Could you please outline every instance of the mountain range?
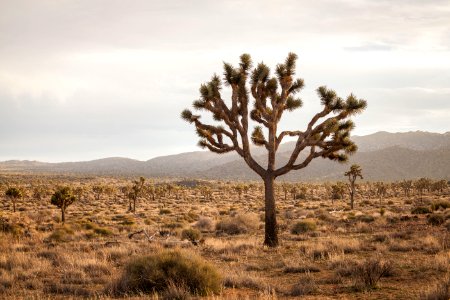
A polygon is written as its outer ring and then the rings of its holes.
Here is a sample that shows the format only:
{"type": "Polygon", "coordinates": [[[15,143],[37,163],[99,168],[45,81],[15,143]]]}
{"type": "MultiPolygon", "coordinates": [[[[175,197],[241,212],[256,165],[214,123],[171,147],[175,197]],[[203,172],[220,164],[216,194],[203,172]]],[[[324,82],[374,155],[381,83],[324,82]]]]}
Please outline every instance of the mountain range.
{"type": "MultiPolygon", "coordinates": [[[[428,177],[436,179],[450,179],[450,131],[443,134],[417,131],[401,133],[378,132],[370,135],[352,137],[359,149],[357,153],[351,156],[348,163],[342,164],[319,158],[313,160],[307,168],[286,174],[281,179],[293,181],[311,181],[340,180],[344,179],[343,174],[353,163],[359,164],[363,170],[364,178],[368,180],[397,180],[411,178],[428,177]]],[[[80,162],[49,163],[34,161],[23,161],[13,160],[0,162],[0,172],[17,173],[82,174],[112,176],[136,176],[157,177],[241,180],[251,180],[259,178],[236,153],[229,153],[220,155],[206,151],[197,151],[158,157],[145,161],[116,157],[80,162]]],[[[277,161],[281,164],[287,161],[295,143],[289,142],[280,145],[277,155],[277,161]]],[[[262,164],[267,161],[265,148],[253,147],[252,153],[256,160],[262,164]]]]}

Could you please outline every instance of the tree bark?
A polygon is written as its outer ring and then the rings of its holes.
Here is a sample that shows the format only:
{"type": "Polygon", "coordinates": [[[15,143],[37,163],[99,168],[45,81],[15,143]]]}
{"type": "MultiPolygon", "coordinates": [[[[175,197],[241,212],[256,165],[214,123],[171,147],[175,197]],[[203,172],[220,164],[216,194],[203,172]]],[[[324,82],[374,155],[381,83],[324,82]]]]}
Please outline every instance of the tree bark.
{"type": "Polygon", "coordinates": [[[264,178],[265,194],[265,236],[264,245],[270,247],[274,247],[278,246],[278,230],[276,218],[276,211],[274,189],[274,176],[268,175],[264,178]]]}
{"type": "Polygon", "coordinates": [[[65,221],[65,208],[63,207],[61,208],[61,212],[62,216],[61,214],[61,220],[64,225],[65,221]]]}

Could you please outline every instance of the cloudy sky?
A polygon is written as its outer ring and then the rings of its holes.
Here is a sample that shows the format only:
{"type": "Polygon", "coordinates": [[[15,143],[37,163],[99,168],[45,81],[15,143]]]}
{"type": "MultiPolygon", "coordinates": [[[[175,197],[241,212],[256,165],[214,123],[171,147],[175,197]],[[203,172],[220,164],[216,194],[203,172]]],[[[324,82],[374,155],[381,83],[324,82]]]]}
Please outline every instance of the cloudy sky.
{"type": "Polygon", "coordinates": [[[273,67],[291,51],[299,55],[297,75],[305,80],[306,87],[302,93],[304,108],[285,117],[282,127],[300,130],[315,111],[320,108],[314,89],[325,84],[343,97],[352,92],[368,101],[368,109],[355,119],[357,126],[354,134],[363,135],[381,131],[399,132],[419,130],[437,132],[450,131],[450,1],[431,0],[427,1],[416,0],[276,1],[176,1],[52,0],[0,0],[0,160],[25,159],[55,162],[85,160],[114,156],[119,156],[145,160],[156,156],[195,150],[197,141],[192,127],[179,118],[180,111],[198,97],[198,87],[214,73],[222,73],[222,61],[237,63],[240,53],[250,53],[255,62],[263,61],[273,67]]]}

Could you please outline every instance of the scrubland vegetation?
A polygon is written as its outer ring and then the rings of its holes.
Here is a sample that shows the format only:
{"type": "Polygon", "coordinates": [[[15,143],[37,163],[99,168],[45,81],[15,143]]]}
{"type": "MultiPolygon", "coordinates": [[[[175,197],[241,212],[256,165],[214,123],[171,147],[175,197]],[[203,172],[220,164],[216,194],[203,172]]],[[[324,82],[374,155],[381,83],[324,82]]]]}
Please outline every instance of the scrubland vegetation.
{"type": "Polygon", "coordinates": [[[448,299],[450,292],[450,191],[446,181],[423,179],[388,183],[356,181],[354,195],[354,209],[350,208],[350,191],[347,183],[297,183],[279,182],[275,187],[280,244],[277,248],[264,247],[264,188],[261,182],[235,182],[122,178],[22,175],[4,175],[0,177],[0,299],[131,298],[186,299],[193,297],[205,297],[213,299],[279,299],[304,297],[308,299],[448,299]],[[61,221],[63,206],[57,199],[70,199],[71,205],[65,212],[65,223],[61,221]]]}

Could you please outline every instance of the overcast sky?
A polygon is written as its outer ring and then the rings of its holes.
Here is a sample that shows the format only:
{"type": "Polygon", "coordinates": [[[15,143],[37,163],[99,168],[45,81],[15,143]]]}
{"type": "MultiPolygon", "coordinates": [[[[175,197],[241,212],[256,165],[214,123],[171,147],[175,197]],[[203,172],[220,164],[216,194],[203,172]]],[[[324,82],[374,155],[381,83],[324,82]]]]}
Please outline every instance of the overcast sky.
{"type": "Polygon", "coordinates": [[[198,87],[214,73],[222,74],[222,61],[237,63],[240,53],[250,53],[255,63],[263,61],[272,67],[283,61],[289,51],[299,54],[297,77],[304,78],[306,86],[301,95],[305,105],[301,110],[288,114],[282,124],[284,128],[301,129],[320,107],[314,90],[322,84],[335,89],[341,97],[351,92],[368,101],[368,109],[355,119],[357,127],[353,134],[364,135],[380,131],[401,132],[415,130],[445,132],[450,130],[450,1],[426,0],[274,1],[168,1],[61,0],[45,1],[0,0],[0,160],[21,159],[48,161],[74,161],[119,156],[145,160],[157,156],[197,150],[194,129],[179,118],[180,112],[198,98],[198,87]]]}

